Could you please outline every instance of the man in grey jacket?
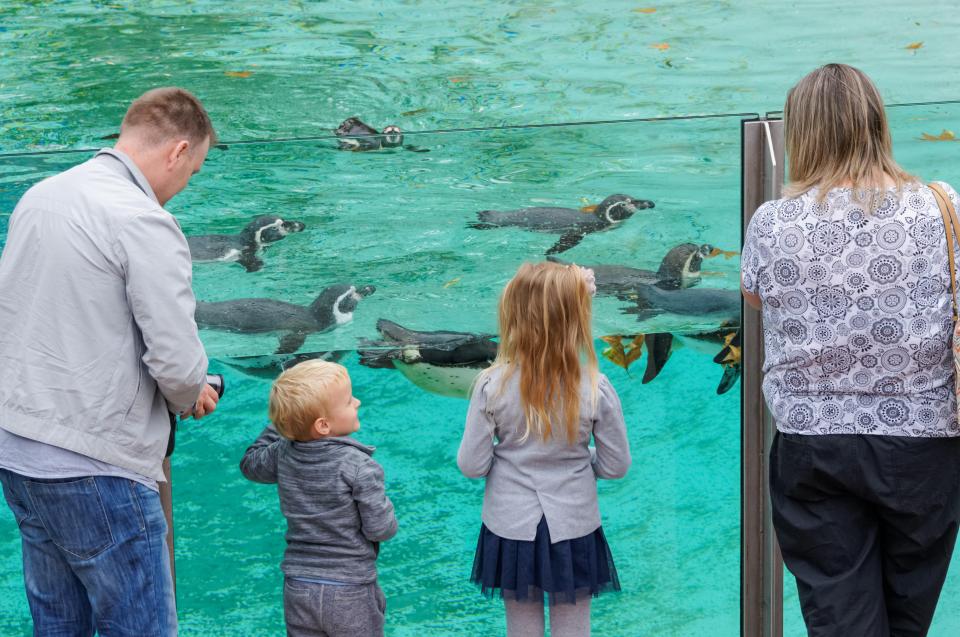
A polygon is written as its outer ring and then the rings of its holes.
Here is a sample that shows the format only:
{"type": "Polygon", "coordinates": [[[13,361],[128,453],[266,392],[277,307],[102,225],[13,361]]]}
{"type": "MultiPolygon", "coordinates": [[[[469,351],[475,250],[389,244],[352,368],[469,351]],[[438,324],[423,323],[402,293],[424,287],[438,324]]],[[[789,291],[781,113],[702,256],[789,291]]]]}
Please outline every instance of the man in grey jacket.
{"type": "Polygon", "coordinates": [[[169,411],[199,418],[215,410],[217,393],[204,382],[208,362],[196,331],[190,253],[177,221],[163,207],[200,168],[216,135],[201,102],[182,88],[160,88],[148,92],[132,103],[124,118],[116,148],[100,150],[91,160],[35,185],[22,197],[10,218],[7,243],[0,257],[0,460],[0,483],[22,535],[24,579],[36,635],[118,635],[167,637],[177,630],[164,518],[156,482],[165,480],[161,467],[170,431],[169,411]]]}

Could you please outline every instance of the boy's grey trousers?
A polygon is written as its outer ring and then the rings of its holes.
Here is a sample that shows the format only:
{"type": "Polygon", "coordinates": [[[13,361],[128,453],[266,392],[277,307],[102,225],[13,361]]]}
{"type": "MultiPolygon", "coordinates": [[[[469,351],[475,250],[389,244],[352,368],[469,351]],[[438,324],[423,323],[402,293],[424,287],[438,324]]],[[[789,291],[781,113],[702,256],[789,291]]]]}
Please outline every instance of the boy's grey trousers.
{"type": "Polygon", "coordinates": [[[339,585],[315,583],[286,577],[284,584],[284,613],[288,637],[383,637],[386,600],[377,582],[361,585],[339,585]]]}

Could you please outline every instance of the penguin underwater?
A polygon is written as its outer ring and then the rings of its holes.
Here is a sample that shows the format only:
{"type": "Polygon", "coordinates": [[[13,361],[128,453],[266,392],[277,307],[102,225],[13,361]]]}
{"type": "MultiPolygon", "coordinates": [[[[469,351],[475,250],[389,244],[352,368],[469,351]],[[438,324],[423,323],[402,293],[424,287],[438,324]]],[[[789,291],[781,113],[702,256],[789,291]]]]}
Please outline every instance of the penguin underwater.
{"type": "Polygon", "coordinates": [[[211,262],[215,261],[238,262],[249,272],[259,271],[263,266],[263,262],[258,253],[267,245],[279,241],[289,234],[301,232],[305,229],[305,224],[299,221],[286,220],[278,216],[262,215],[247,224],[239,234],[218,234],[186,236],[192,260],[198,262],[211,262]]]}
{"type": "Polygon", "coordinates": [[[342,122],[334,131],[338,139],[338,149],[358,152],[365,151],[374,151],[401,147],[414,152],[428,152],[430,150],[403,144],[404,137],[400,128],[394,125],[386,126],[381,133],[356,117],[350,117],[342,122]]]}
{"type": "Polygon", "coordinates": [[[395,368],[417,386],[429,392],[450,397],[467,398],[477,374],[491,365],[497,353],[497,344],[490,335],[442,331],[416,331],[408,329],[386,319],[379,319],[376,326],[383,339],[379,341],[365,341],[363,347],[379,349],[360,349],[360,363],[371,368],[395,368]]]}
{"type": "Polygon", "coordinates": [[[371,285],[357,287],[347,284],[338,284],[327,287],[308,307],[266,298],[251,298],[214,302],[197,302],[195,318],[199,327],[250,334],[283,331],[276,354],[290,354],[300,348],[309,334],[328,330],[351,321],[356,307],[361,299],[373,293],[376,289],[371,285]]]}
{"type": "Polygon", "coordinates": [[[503,211],[495,210],[484,210],[477,213],[479,221],[470,223],[468,227],[481,230],[512,226],[543,233],[559,233],[561,236],[557,242],[547,250],[546,255],[556,254],[573,248],[588,234],[614,228],[640,210],[655,208],[653,201],[636,199],[626,195],[614,194],[606,198],[594,208],[589,207],[582,210],[557,207],[534,207],[503,211]]]}
{"type": "MultiPolygon", "coordinates": [[[[691,243],[684,243],[676,246],[666,253],[657,272],[620,265],[608,265],[602,264],[581,266],[593,270],[598,294],[616,295],[626,293],[635,289],[642,284],[654,285],[662,289],[688,288],[697,285],[701,279],[701,267],[703,259],[721,254],[720,250],[709,244],[698,245],[691,243]]],[[[554,256],[548,256],[546,260],[564,265],[571,263],[554,256]]]]}

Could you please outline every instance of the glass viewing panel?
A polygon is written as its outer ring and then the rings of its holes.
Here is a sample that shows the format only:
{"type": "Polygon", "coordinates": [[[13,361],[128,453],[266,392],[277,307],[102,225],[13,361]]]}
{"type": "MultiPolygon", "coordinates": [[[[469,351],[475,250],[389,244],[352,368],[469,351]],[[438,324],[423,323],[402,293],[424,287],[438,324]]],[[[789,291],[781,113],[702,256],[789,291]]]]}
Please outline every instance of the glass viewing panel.
{"type": "MultiPolygon", "coordinates": [[[[423,333],[398,344],[386,320],[409,330],[495,335],[497,295],[521,262],[541,260],[552,246],[567,248],[554,257],[584,265],[627,266],[629,272],[597,269],[601,289],[594,305],[594,332],[602,369],[623,399],[634,461],[626,479],[599,482],[601,513],[624,591],[594,601],[595,633],[612,635],[626,625],[650,635],[695,634],[735,635],[739,632],[740,400],[737,361],[713,362],[739,327],[740,117],[699,119],[407,135],[405,151],[347,152],[337,150],[335,140],[232,145],[212,151],[202,171],[169,205],[198,251],[214,242],[199,235],[238,234],[257,217],[270,214],[305,226],[251,255],[235,237],[243,262],[195,263],[193,284],[200,302],[236,304],[201,306],[202,322],[229,322],[280,302],[307,307],[328,287],[343,283],[361,292],[352,319],[334,327],[330,311],[303,328],[247,333],[203,328],[201,334],[215,370],[226,376],[227,392],[219,411],[201,423],[183,423],[173,460],[179,614],[183,634],[276,634],[282,628],[281,573],[284,525],[274,488],[246,481],[237,468],[244,450],[265,425],[268,387],[282,365],[315,354],[337,359],[349,368],[361,406],[359,440],[376,445],[401,529],[379,554],[380,581],[389,601],[389,636],[502,634],[503,605],[483,598],[469,579],[479,527],[483,482],[462,477],[454,463],[468,401],[462,398],[476,370],[424,365],[412,357],[423,333]],[[589,209],[615,193],[654,203],[613,227],[579,236],[570,229],[598,216],[589,209]],[[498,218],[479,211],[559,206],[570,211],[529,211],[527,225],[540,221],[552,227],[544,233],[525,227],[485,228],[498,218]],[[702,255],[701,269],[661,263],[672,248],[690,243],[673,254],[702,255]],[[664,366],[649,383],[643,383],[652,344],[664,366]],[[264,305],[236,300],[270,298],[264,305]]],[[[19,543],[8,509],[0,506],[0,633],[26,633],[30,618],[22,592],[19,543]]],[[[87,158],[84,154],[0,158],[0,246],[13,205],[30,184],[87,158]]]]}

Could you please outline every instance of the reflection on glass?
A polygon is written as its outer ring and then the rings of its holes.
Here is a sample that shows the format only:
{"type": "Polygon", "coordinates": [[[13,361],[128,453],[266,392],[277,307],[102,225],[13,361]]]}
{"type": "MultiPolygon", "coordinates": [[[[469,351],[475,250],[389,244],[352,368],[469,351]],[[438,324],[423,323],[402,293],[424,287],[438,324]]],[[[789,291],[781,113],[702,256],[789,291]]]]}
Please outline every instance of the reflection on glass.
{"type": "MultiPolygon", "coordinates": [[[[550,259],[592,267],[598,281],[593,324],[602,368],[619,392],[627,414],[634,464],[625,480],[599,484],[604,524],[622,579],[623,593],[596,601],[593,618],[596,634],[616,634],[623,625],[642,627],[644,634],[736,634],[739,626],[739,297],[738,293],[740,121],[736,116],[707,119],[407,135],[403,142],[420,152],[397,148],[366,152],[339,150],[336,138],[302,143],[238,144],[212,150],[203,171],[167,207],[180,220],[196,259],[194,279],[202,341],[231,388],[219,412],[201,425],[183,424],[173,460],[180,614],[183,630],[204,635],[226,624],[248,634],[277,632],[282,621],[279,565],[283,526],[273,490],[245,482],[235,465],[263,425],[269,381],[284,367],[313,356],[338,360],[349,368],[361,407],[359,440],[376,445],[401,527],[397,537],[384,545],[379,565],[389,602],[388,635],[470,635],[502,633],[502,610],[468,583],[483,486],[460,475],[454,462],[472,380],[495,356],[497,295],[521,262],[550,259]]],[[[0,159],[0,220],[31,183],[82,160],[83,154],[0,159]]],[[[17,549],[5,545],[0,556],[6,573],[19,573],[17,549]]],[[[3,579],[0,600],[18,599],[19,578],[3,579]]],[[[27,610],[17,603],[9,602],[13,628],[25,626],[27,610]]]]}

